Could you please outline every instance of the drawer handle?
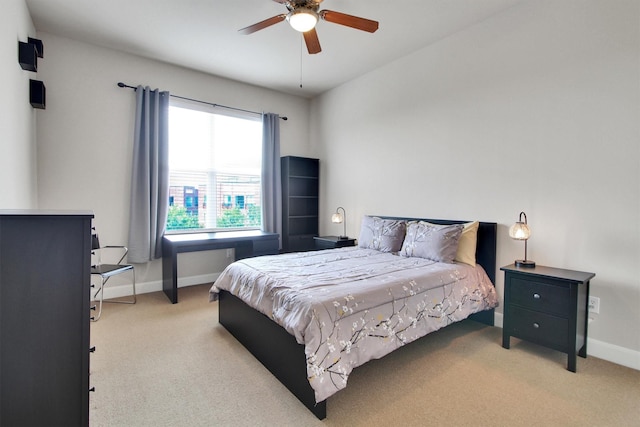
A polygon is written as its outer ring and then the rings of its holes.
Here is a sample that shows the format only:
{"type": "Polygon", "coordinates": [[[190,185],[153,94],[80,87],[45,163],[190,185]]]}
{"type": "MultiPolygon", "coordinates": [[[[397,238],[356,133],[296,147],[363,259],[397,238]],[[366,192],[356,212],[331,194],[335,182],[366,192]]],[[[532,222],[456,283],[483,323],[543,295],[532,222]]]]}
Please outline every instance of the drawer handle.
{"type": "Polygon", "coordinates": [[[535,322],[533,324],[533,328],[538,329],[540,327],[539,323],[535,322]]]}
{"type": "Polygon", "coordinates": [[[534,299],[539,299],[541,298],[540,294],[536,293],[534,293],[533,296],[534,299]]]}

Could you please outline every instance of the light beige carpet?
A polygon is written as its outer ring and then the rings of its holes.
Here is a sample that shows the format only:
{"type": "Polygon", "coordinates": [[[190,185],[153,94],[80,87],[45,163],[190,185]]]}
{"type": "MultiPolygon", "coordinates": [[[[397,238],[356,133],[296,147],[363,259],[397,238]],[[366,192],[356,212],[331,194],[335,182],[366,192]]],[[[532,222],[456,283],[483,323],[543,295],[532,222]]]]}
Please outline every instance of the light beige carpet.
{"type": "Polygon", "coordinates": [[[578,373],[566,371],[566,355],[515,339],[509,351],[501,348],[501,330],[467,321],[446,328],[394,352],[380,360],[371,361],[353,372],[345,389],[328,399],[326,420],[319,421],[218,323],[217,303],[208,303],[208,284],[179,289],[179,303],[172,306],[162,292],[140,295],[136,305],[105,304],[102,319],[91,325],[92,343],[98,349],[91,357],[91,385],[97,389],[90,397],[90,419],[92,427],[109,426],[435,426],[640,426],[640,372],[591,357],[578,359],[578,373]]]}

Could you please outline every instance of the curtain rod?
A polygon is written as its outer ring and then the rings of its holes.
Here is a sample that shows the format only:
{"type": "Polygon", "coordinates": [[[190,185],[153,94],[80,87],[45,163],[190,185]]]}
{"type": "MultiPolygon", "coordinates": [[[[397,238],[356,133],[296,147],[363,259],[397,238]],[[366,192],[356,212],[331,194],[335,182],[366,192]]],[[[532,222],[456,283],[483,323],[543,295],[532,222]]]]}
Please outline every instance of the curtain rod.
{"type": "MultiPolygon", "coordinates": [[[[239,111],[255,114],[261,115],[262,113],[257,112],[249,110],[242,109],[209,102],[176,95],[170,93],[170,96],[176,98],[185,100],[204,104],[209,105],[213,107],[219,107],[239,111]]],[[[118,82],[117,85],[122,88],[129,88],[135,91],[138,87],[131,86],[126,84],[122,82],[118,82]]],[[[279,118],[285,121],[289,119],[285,116],[280,116],[279,118]]]]}

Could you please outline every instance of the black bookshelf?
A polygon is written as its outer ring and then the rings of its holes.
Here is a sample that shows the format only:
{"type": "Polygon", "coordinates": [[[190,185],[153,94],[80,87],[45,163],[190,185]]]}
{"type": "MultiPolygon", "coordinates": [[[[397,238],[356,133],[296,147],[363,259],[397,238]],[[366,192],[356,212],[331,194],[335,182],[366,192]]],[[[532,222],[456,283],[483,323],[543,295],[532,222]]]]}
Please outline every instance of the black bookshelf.
{"type": "Polygon", "coordinates": [[[283,217],[282,236],[282,247],[284,252],[306,251],[315,249],[314,237],[318,236],[319,219],[318,215],[319,209],[319,159],[290,156],[281,157],[282,187],[282,213],[283,217]]]}

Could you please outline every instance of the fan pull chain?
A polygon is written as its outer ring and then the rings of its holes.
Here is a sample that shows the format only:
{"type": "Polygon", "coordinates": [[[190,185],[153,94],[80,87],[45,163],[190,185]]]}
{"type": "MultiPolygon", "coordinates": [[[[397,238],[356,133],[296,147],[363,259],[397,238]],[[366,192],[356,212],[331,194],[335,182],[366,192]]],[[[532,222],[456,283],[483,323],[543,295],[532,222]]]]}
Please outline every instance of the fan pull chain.
{"type": "Polygon", "coordinates": [[[300,81],[299,86],[302,90],[303,85],[302,82],[302,75],[303,55],[303,37],[301,37],[300,40],[300,81]]]}

